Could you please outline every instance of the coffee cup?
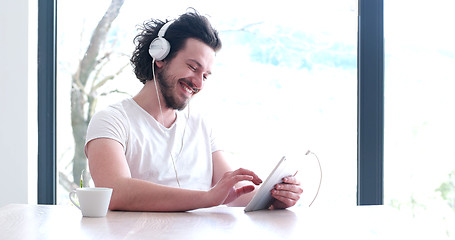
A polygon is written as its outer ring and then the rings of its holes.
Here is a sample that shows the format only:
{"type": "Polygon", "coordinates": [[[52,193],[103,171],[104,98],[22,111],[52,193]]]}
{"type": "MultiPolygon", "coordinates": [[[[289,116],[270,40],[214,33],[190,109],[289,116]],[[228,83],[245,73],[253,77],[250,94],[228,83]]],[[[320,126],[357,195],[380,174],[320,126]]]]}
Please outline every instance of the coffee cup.
{"type": "Polygon", "coordinates": [[[85,188],[77,188],[69,193],[69,198],[72,203],[81,210],[83,217],[102,217],[106,216],[108,209],[112,193],[112,188],[92,187],[85,188]],[[74,200],[76,194],[78,201],[74,200]]]}

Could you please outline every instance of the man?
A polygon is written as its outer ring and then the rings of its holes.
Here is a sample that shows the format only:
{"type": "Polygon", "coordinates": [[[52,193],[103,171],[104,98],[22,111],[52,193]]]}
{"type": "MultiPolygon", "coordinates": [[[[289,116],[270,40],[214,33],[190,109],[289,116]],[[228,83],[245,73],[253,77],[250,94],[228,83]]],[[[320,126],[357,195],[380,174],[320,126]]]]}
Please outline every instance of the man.
{"type": "MultiPolygon", "coordinates": [[[[244,169],[231,170],[213,133],[206,121],[197,114],[181,111],[187,107],[191,98],[203,89],[205,80],[210,76],[216,53],[222,46],[217,31],[213,29],[206,18],[194,12],[187,12],[174,21],[164,23],[158,20],[152,20],[144,24],[142,31],[135,39],[137,45],[131,60],[136,76],[144,85],[141,91],[131,99],[126,99],[99,112],[92,118],[87,132],[86,149],[91,174],[96,186],[111,187],[113,192],[109,209],[116,210],[143,211],[184,211],[226,204],[230,206],[244,206],[250,201],[255,189],[262,181],[254,172],[244,169]]],[[[296,204],[302,191],[296,178],[288,177],[271,192],[275,200],[270,208],[287,208],[296,204]]]]}

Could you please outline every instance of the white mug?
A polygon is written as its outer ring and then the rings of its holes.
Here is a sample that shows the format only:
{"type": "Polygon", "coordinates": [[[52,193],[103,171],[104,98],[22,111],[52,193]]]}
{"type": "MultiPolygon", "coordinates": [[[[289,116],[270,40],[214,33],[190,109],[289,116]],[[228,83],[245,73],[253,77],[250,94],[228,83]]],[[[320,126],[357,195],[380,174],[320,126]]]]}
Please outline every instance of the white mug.
{"type": "Polygon", "coordinates": [[[78,188],[74,190],[69,193],[69,198],[74,205],[80,209],[84,217],[102,217],[106,216],[112,193],[112,188],[90,187],[86,188],[78,188]],[[75,194],[77,195],[78,203],[73,199],[75,194]]]}

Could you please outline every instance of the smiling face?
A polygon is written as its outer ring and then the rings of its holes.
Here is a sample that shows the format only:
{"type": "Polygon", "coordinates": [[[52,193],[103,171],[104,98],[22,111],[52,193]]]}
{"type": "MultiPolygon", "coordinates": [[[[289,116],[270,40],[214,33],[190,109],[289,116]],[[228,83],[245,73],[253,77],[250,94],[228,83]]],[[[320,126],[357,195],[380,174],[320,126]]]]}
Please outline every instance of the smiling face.
{"type": "Polygon", "coordinates": [[[160,69],[157,74],[157,80],[159,84],[161,93],[168,108],[180,110],[184,109],[193,95],[197,94],[203,87],[205,81],[211,73],[211,68],[215,58],[215,51],[203,42],[190,38],[186,40],[185,47],[181,49],[171,61],[158,61],[157,65],[160,69]]]}

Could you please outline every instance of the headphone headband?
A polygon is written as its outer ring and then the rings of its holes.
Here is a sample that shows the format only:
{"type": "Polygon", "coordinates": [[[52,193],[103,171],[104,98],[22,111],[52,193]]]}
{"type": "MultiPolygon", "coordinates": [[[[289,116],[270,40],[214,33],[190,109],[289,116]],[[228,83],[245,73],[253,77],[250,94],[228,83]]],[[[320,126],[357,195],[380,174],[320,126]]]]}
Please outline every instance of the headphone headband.
{"type": "Polygon", "coordinates": [[[172,21],[169,21],[162,26],[158,34],[158,37],[164,37],[166,32],[169,27],[174,21],[175,20],[170,20],[172,21]]]}

